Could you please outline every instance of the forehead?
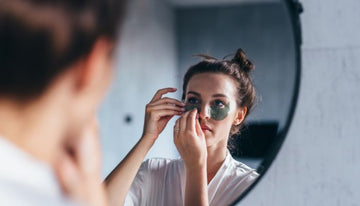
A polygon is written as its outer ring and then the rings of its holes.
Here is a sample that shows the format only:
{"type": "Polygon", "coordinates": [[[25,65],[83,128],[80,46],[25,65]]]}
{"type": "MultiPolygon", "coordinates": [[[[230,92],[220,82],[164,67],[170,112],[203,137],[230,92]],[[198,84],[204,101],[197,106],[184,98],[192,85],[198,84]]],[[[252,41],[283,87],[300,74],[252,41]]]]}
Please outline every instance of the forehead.
{"type": "Polygon", "coordinates": [[[223,94],[230,98],[235,98],[236,84],[233,78],[225,74],[219,73],[201,73],[195,75],[190,79],[188,84],[187,87],[187,92],[191,91],[199,93],[202,96],[206,96],[210,95],[211,96],[214,94],[223,94]]]}

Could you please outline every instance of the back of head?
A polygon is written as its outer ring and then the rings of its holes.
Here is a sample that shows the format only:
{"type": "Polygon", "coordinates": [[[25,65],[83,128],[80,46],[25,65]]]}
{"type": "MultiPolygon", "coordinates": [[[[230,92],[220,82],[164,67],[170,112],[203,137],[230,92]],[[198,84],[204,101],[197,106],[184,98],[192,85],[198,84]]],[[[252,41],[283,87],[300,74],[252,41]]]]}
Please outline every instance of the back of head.
{"type": "Polygon", "coordinates": [[[70,65],[82,57],[86,56],[90,51],[96,40],[100,37],[104,37],[109,39],[115,41],[120,23],[123,16],[124,6],[124,0],[0,0],[0,97],[9,97],[22,100],[28,100],[41,94],[55,77],[61,73],[70,65]]]}

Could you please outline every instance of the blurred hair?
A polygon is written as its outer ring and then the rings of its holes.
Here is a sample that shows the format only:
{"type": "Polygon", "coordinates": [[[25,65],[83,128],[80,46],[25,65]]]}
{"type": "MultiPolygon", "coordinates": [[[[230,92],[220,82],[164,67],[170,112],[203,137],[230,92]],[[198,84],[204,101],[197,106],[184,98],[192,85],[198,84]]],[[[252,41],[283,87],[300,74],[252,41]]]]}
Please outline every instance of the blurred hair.
{"type": "Polygon", "coordinates": [[[77,60],[89,53],[96,40],[100,37],[104,37],[115,42],[118,34],[118,29],[122,21],[125,5],[124,0],[0,0],[0,95],[22,100],[28,100],[43,93],[46,88],[56,76],[63,72],[66,68],[77,60]]]}

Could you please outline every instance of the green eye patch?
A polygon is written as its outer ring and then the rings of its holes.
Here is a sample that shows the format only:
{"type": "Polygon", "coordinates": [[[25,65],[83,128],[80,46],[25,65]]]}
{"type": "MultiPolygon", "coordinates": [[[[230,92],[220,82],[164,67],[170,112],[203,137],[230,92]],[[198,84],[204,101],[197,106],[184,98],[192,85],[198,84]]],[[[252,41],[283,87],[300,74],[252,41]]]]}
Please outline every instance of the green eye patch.
{"type": "Polygon", "coordinates": [[[186,106],[185,104],[185,109],[186,111],[190,111],[194,109],[195,108],[197,108],[197,111],[200,112],[200,107],[201,109],[200,105],[196,104],[187,104],[186,106]]]}
{"type": "Polygon", "coordinates": [[[227,117],[230,110],[229,103],[225,105],[223,105],[225,106],[221,108],[216,106],[211,106],[210,109],[210,115],[212,119],[219,121],[225,119],[227,117]]]}
{"type": "MultiPolygon", "coordinates": [[[[225,105],[221,108],[216,106],[210,106],[210,117],[215,120],[219,121],[224,119],[227,117],[230,110],[230,103],[229,103],[225,105]]],[[[185,106],[185,110],[188,111],[193,110],[194,108],[198,108],[197,109],[200,114],[201,108],[201,106],[197,104],[188,104],[185,106]]]]}

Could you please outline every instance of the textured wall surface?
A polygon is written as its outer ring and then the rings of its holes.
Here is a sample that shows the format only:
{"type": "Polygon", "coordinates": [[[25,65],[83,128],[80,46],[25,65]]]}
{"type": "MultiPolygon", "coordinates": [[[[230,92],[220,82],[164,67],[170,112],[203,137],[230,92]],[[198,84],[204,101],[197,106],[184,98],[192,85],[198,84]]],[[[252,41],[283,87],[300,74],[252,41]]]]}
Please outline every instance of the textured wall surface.
{"type": "Polygon", "coordinates": [[[294,119],[286,140],[273,164],[265,176],[254,189],[240,204],[245,206],[272,205],[282,206],[289,205],[294,206],[317,205],[338,205],[351,206],[360,205],[360,190],[359,186],[360,180],[360,135],[358,131],[360,124],[360,14],[358,10],[360,6],[360,0],[348,0],[342,1],[330,0],[326,1],[302,0],[305,12],[301,15],[303,32],[302,63],[302,76],[299,100],[294,119]]]}

